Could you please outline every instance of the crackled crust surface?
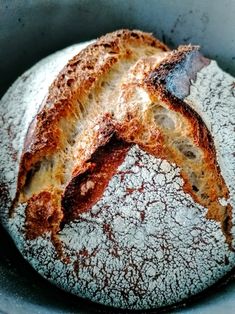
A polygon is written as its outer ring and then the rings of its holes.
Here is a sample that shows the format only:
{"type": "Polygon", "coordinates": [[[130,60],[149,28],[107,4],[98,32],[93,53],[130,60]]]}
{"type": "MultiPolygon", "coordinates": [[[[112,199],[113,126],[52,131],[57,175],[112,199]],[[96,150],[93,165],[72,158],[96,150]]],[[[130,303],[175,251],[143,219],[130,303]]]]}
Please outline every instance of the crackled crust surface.
{"type": "Polygon", "coordinates": [[[24,154],[22,158],[18,193],[12,217],[6,219],[5,224],[23,255],[39,273],[67,291],[103,304],[122,308],[137,309],[157,308],[173,304],[198,293],[213,284],[234,267],[235,259],[233,248],[233,201],[234,193],[232,185],[234,169],[233,161],[228,165],[234,146],[234,138],[229,140],[223,123],[227,124],[232,135],[234,108],[233,78],[221,71],[214,62],[209,62],[198,54],[196,47],[183,47],[171,53],[151,36],[138,32],[119,31],[100,40],[99,55],[103,62],[112,49],[120,49],[124,56],[117,61],[117,67],[111,62],[106,74],[97,70],[100,63],[94,65],[103,82],[89,80],[91,68],[80,77],[78,58],[85,55],[95,56],[96,44],[71,60],[52,85],[38,117],[31,122],[41,103],[31,112],[32,100],[46,97],[46,87],[38,97],[33,88],[43,86],[43,76],[54,79],[49,66],[59,69],[64,60],[79,48],[75,47],[49,59],[36,67],[23,76],[1,101],[4,109],[1,119],[4,135],[3,139],[1,190],[1,216],[5,217],[16,192],[18,166],[24,143],[24,154]],[[195,184],[199,190],[207,180],[198,182],[197,177],[188,175],[187,165],[194,169],[201,167],[201,160],[209,167],[202,170],[210,172],[214,177],[213,193],[209,195],[211,211],[207,202],[192,189],[195,184]],[[24,99],[22,110],[14,110],[14,104],[24,93],[33,96],[24,99]],[[66,118],[72,125],[76,119],[81,122],[76,128],[67,132],[66,118]],[[65,86],[70,65],[75,66],[69,75],[75,75],[76,79],[65,86]],[[50,167],[59,175],[63,169],[63,179],[51,176],[50,167]],[[79,112],[70,115],[78,98],[79,112]],[[172,142],[180,134],[181,139],[187,138],[188,142],[172,142]],[[103,173],[108,179],[96,188],[103,173]],[[71,136],[76,139],[68,144],[62,140],[71,136]],[[177,77],[184,85],[174,88],[177,77]],[[68,169],[60,168],[62,161],[66,162],[68,169]],[[9,118],[10,127],[6,127],[5,117],[9,118]],[[129,48],[136,52],[138,43],[138,53],[131,55],[129,48]],[[217,118],[218,124],[210,114],[211,110],[217,118]],[[42,139],[40,144],[37,137],[41,132],[42,139]],[[213,95],[218,95],[215,106],[213,95]],[[217,84],[223,80],[223,89],[217,84]],[[25,129],[32,123],[27,134],[25,129]],[[111,46],[105,46],[108,39],[111,46]],[[31,85],[32,92],[26,87],[31,85]],[[217,183],[221,186],[219,193],[217,183]],[[48,124],[51,128],[42,127],[48,124]],[[25,121],[25,127],[20,121],[25,121]]]}

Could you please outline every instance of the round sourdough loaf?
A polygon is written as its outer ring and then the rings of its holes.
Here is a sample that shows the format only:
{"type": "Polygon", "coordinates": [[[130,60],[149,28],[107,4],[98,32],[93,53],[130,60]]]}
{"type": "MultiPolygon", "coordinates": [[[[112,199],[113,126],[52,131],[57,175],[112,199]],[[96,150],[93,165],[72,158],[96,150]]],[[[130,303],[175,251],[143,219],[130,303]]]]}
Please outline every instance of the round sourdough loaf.
{"type": "Polygon", "coordinates": [[[10,88],[0,102],[1,149],[0,158],[1,219],[23,256],[44,277],[61,288],[79,296],[106,305],[128,309],[146,309],[170,306],[197,294],[215,283],[230,271],[235,265],[234,241],[235,175],[235,142],[234,133],[235,111],[235,97],[234,78],[220,70],[215,62],[204,58],[195,46],[184,46],[172,51],[149,34],[138,31],[121,30],[102,37],[95,42],[75,45],[47,57],[22,75],[10,88]]]}

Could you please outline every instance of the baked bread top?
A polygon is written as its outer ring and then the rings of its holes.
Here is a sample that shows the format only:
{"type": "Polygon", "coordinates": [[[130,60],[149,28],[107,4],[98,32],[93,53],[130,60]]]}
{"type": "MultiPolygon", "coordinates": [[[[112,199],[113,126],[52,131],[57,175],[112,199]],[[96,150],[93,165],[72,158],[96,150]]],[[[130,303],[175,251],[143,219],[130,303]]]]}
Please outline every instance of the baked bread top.
{"type": "Polygon", "coordinates": [[[233,78],[221,71],[214,62],[201,56],[197,47],[185,46],[172,51],[148,34],[137,31],[122,30],[105,36],[74,57],[57,76],[42,104],[38,98],[38,113],[35,117],[30,111],[32,100],[26,97],[21,109],[15,110],[15,94],[18,102],[24,86],[48,85],[34,77],[44,70],[49,76],[50,68],[40,64],[25,81],[26,73],[2,100],[4,115],[12,119],[7,123],[3,120],[4,144],[3,155],[2,210],[6,225],[22,253],[41,274],[63,288],[76,294],[107,305],[136,309],[153,308],[172,304],[201,291],[226,274],[234,265],[234,242],[233,223],[234,193],[233,188],[234,164],[229,162],[234,146],[234,138],[228,138],[226,124],[232,133],[234,91],[232,86],[233,78]],[[26,126],[19,123],[23,116],[28,116],[26,126]],[[12,144],[20,133],[21,141],[12,144]],[[5,217],[11,206],[11,217],[5,217]]]}

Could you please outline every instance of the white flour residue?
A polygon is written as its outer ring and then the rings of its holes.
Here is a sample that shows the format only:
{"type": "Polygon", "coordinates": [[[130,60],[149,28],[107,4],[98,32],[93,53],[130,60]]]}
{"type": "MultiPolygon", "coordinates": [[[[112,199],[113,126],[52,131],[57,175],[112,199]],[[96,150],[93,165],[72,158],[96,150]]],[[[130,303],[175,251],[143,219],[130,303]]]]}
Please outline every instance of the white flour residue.
{"type": "Polygon", "coordinates": [[[229,202],[233,208],[233,227],[232,231],[233,237],[233,247],[235,247],[235,167],[235,79],[231,76],[220,69],[215,61],[211,61],[210,64],[197,73],[196,81],[191,83],[190,92],[189,96],[184,100],[195,110],[196,110],[203,119],[210,131],[213,137],[217,152],[217,158],[221,169],[222,175],[230,192],[230,197],[229,202]]]}
{"type": "Polygon", "coordinates": [[[78,295],[103,304],[124,308],[139,309],[154,308],[174,303],[197,293],[208,287],[228,272],[235,264],[234,254],[229,249],[226,243],[219,224],[205,219],[206,209],[195,203],[189,195],[184,193],[182,188],[183,182],[179,173],[179,169],[173,164],[157,159],[134,146],[130,150],[115,176],[111,180],[102,197],[89,212],[82,214],[78,220],[66,225],[60,233],[65,255],[69,256],[70,264],[65,264],[56,257],[55,251],[48,236],[40,237],[33,241],[22,240],[22,232],[17,231],[17,218],[13,223],[16,241],[27,258],[39,273],[64,289],[78,295]]]}

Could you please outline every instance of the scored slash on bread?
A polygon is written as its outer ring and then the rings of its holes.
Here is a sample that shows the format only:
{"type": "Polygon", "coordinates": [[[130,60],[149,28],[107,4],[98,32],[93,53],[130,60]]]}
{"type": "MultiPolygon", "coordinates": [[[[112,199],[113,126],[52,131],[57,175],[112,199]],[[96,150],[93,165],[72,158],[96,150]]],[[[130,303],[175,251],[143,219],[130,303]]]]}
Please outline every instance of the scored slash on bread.
{"type": "Polygon", "coordinates": [[[150,35],[139,31],[121,30],[103,37],[74,57],[60,73],[58,77],[49,89],[49,93],[42,108],[31,125],[26,138],[24,151],[22,155],[20,170],[19,169],[17,200],[23,203],[28,200],[34,195],[34,201],[32,206],[28,206],[27,215],[30,226],[33,220],[35,223],[33,234],[41,234],[42,227],[47,225],[46,221],[51,217],[51,229],[56,232],[59,230],[60,220],[54,221],[54,217],[62,217],[62,209],[57,205],[48,215],[47,211],[43,220],[41,216],[37,223],[34,216],[39,217],[37,213],[43,201],[44,193],[39,192],[45,190],[53,195],[52,198],[57,199],[55,203],[60,203],[60,197],[64,188],[71,178],[72,174],[77,171],[77,164],[81,167],[99,145],[99,130],[88,130],[91,128],[95,129],[94,119],[110,111],[110,107],[114,107],[118,93],[119,85],[123,75],[141,56],[161,53],[168,50],[166,46],[150,35]]]}
{"type": "MultiPolygon", "coordinates": [[[[197,47],[180,47],[177,51],[169,52],[165,46],[149,35],[138,32],[120,31],[104,37],[71,60],[50,88],[48,96],[41,110],[32,124],[27,137],[19,175],[19,202],[28,202],[27,213],[28,235],[31,237],[39,235],[46,231],[51,230],[56,233],[60,230],[61,222],[66,222],[69,215],[75,219],[82,212],[90,209],[91,205],[79,210],[80,205],[77,199],[76,211],[62,205],[71,203],[67,198],[74,198],[77,190],[73,187],[73,193],[68,189],[73,186],[70,182],[78,181],[75,177],[86,171],[93,153],[113,135],[129,143],[134,143],[155,156],[177,164],[181,169],[181,174],[184,179],[184,190],[192,196],[195,201],[208,209],[207,217],[220,222],[228,243],[231,244],[231,204],[221,205],[220,199],[228,200],[229,193],[220,171],[212,137],[203,120],[183,99],[189,92],[190,80],[195,78],[200,69],[209,64],[209,60],[201,56],[197,47]],[[99,125],[99,121],[94,122],[97,117],[103,119],[101,128],[96,129],[99,125]],[[111,116],[105,121],[104,115],[108,112],[111,116]],[[53,200],[48,204],[48,197],[53,200]],[[46,206],[42,206],[45,200],[46,206]]],[[[101,197],[107,184],[101,189],[98,185],[99,194],[97,198],[101,197]]],[[[91,183],[90,192],[97,194],[95,185],[91,183]]]]}
{"type": "Polygon", "coordinates": [[[196,294],[214,283],[234,267],[234,168],[234,154],[235,146],[233,134],[234,102],[233,79],[218,68],[216,63],[203,57],[196,46],[184,46],[172,51],[149,34],[138,31],[121,30],[102,37],[72,58],[54,80],[42,104],[34,104],[38,109],[37,116],[33,115],[31,109],[38,97],[26,92],[25,101],[21,105],[22,91],[28,84],[40,89],[44,82],[34,78],[39,71],[50,76],[51,60],[35,67],[33,72],[22,77],[23,85],[13,85],[2,102],[10,122],[3,125],[3,169],[0,181],[1,216],[11,208],[10,215],[3,221],[23,255],[40,274],[57,285],[75,294],[103,304],[130,309],[146,309],[170,305],[196,294]],[[24,141],[16,141],[19,133],[24,141]],[[30,117],[24,125],[24,117],[30,117]]]}

